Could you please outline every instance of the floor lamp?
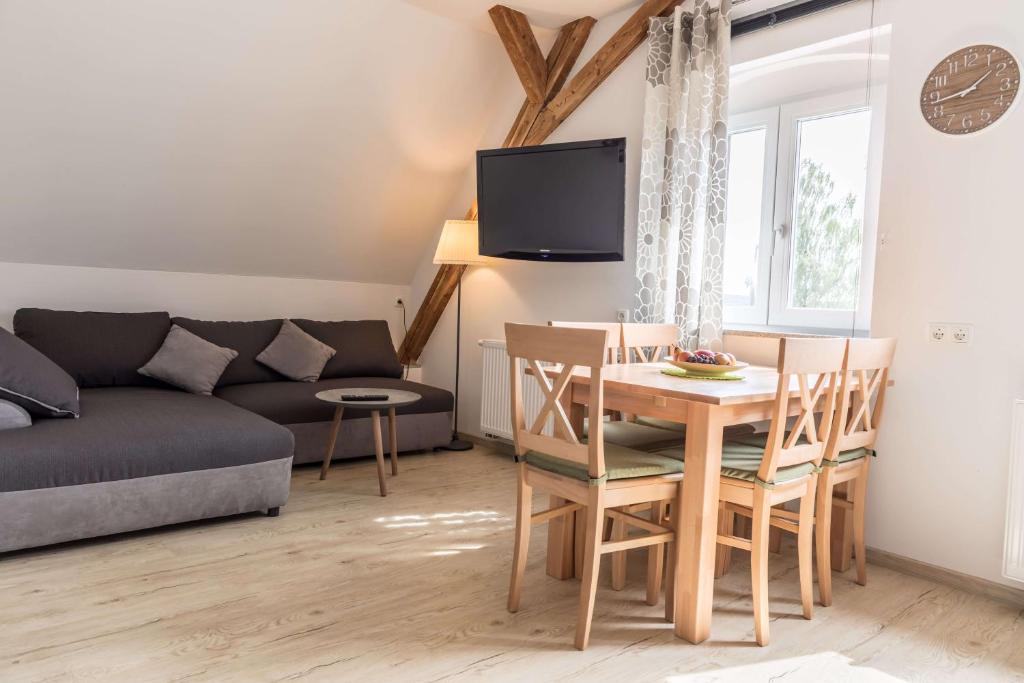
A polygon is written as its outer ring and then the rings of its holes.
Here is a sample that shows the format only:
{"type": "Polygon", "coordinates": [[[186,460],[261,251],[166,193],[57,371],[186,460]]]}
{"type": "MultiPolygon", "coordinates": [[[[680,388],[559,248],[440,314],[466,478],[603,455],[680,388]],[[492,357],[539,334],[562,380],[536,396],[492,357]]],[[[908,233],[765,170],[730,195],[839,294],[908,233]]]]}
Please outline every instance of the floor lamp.
{"type": "MultiPolygon", "coordinates": [[[[478,237],[478,225],[476,221],[460,220],[447,220],[445,224],[433,260],[434,264],[443,265],[484,265],[488,260],[479,254],[478,237]]],[[[461,289],[462,273],[460,272],[457,288],[456,353],[453,432],[451,443],[443,447],[448,450],[463,451],[472,449],[472,443],[458,438],[459,381],[461,324],[461,289]]]]}

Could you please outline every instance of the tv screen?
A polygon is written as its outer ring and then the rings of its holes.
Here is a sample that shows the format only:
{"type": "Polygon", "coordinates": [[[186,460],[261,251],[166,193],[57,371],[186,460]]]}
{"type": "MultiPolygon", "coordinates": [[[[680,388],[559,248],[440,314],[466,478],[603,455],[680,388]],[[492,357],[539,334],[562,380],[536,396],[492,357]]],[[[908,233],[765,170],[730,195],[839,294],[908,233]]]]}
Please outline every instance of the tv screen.
{"type": "Polygon", "coordinates": [[[625,202],[625,138],[483,151],[477,151],[478,216],[480,253],[488,256],[517,259],[559,261],[623,261],[625,202]]]}

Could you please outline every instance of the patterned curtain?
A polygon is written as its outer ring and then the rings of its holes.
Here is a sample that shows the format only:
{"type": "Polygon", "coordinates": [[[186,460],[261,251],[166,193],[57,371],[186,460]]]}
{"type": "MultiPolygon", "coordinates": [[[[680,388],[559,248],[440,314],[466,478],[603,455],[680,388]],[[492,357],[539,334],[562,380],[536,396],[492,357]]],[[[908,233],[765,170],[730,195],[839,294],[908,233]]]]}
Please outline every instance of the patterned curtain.
{"type": "Polygon", "coordinates": [[[636,273],[638,286],[634,318],[639,322],[676,324],[680,331],[680,342],[688,348],[721,346],[722,292],[727,176],[727,98],[729,78],[730,0],[721,0],[721,9],[711,9],[710,0],[696,0],[692,14],[677,7],[672,17],[652,18],[648,39],[647,80],[639,206],[636,273]]]}

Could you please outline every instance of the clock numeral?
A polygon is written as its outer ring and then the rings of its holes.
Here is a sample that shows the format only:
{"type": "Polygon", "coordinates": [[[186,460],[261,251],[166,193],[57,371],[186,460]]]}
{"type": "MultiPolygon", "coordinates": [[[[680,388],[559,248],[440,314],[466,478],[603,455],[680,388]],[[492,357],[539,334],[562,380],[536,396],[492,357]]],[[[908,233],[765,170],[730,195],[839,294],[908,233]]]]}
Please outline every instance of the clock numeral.
{"type": "Polygon", "coordinates": [[[996,76],[1001,75],[1003,71],[1004,71],[1008,68],[1008,64],[1006,62],[1002,62],[996,65],[996,76]]]}
{"type": "Polygon", "coordinates": [[[941,105],[934,106],[931,118],[941,118],[945,116],[943,105],[939,104],[941,105]]]}
{"type": "Polygon", "coordinates": [[[987,124],[992,121],[992,116],[986,109],[982,109],[979,115],[983,123],[987,124]]]}
{"type": "Polygon", "coordinates": [[[938,88],[946,86],[948,83],[948,75],[944,74],[940,75],[933,76],[933,87],[938,88]]]}
{"type": "Polygon", "coordinates": [[[1011,89],[1013,85],[1013,83],[1009,77],[1002,79],[1000,87],[1000,90],[1005,92],[1011,89]]]}
{"type": "Polygon", "coordinates": [[[961,128],[965,129],[973,127],[973,122],[970,114],[968,113],[962,118],[961,123],[961,128]]]}
{"type": "Polygon", "coordinates": [[[1002,107],[1006,106],[1005,97],[1005,95],[1001,94],[995,99],[995,104],[1000,107],[1002,107]]]}
{"type": "Polygon", "coordinates": [[[971,68],[977,63],[978,59],[978,55],[972,52],[965,55],[964,59],[964,63],[966,68],[971,68]]]}
{"type": "Polygon", "coordinates": [[[959,61],[949,62],[948,66],[949,74],[954,75],[959,72],[959,61]]]}
{"type": "Polygon", "coordinates": [[[955,114],[952,114],[948,116],[948,120],[946,124],[946,129],[948,130],[952,124],[955,118],[955,114]]]}

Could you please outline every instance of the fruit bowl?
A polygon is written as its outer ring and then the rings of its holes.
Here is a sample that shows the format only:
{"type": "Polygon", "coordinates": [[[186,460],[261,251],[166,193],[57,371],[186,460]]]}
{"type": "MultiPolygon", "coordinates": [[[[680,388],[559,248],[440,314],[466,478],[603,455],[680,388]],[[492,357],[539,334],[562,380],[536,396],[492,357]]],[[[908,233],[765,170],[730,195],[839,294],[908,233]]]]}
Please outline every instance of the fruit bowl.
{"type": "Polygon", "coordinates": [[[664,361],[678,368],[685,369],[687,373],[695,375],[718,376],[741,370],[749,366],[749,364],[737,360],[734,365],[726,365],[708,364],[674,360],[670,357],[666,357],[664,361]]]}

